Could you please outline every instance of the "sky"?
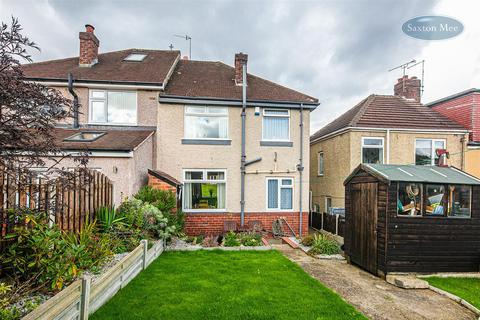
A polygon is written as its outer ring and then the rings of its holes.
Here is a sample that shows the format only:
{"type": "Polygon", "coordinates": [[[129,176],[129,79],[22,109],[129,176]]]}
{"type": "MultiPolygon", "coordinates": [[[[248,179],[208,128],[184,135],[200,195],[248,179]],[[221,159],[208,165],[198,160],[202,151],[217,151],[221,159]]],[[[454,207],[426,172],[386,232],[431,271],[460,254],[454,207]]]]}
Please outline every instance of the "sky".
{"type": "MultiPolygon", "coordinates": [[[[429,102],[473,87],[480,88],[480,18],[480,0],[386,0],[366,1],[362,0],[298,1],[251,0],[237,1],[222,0],[188,1],[119,0],[83,1],[65,0],[60,1],[37,0],[0,0],[0,21],[9,22],[12,16],[18,18],[26,34],[40,46],[42,52],[31,52],[35,61],[78,56],[79,45],[78,32],[83,30],[86,23],[94,25],[96,34],[100,41],[100,53],[130,48],[168,49],[170,44],[188,56],[188,42],[174,35],[189,35],[192,39],[192,59],[220,61],[233,65],[235,52],[244,52],[249,54],[248,68],[249,72],[318,98],[322,104],[311,115],[311,134],[330,122],[370,94],[392,94],[394,84],[402,74],[401,70],[387,71],[414,58],[418,61],[425,59],[425,74],[423,102],[429,102]],[[465,28],[461,35],[447,40],[432,41],[410,38],[401,31],[402,24],[412,18],[425,15],[444,15],[461,21],[465,28]]],[[[409,69],[408,75],[421,77],[421,67],[409,69]]]]}

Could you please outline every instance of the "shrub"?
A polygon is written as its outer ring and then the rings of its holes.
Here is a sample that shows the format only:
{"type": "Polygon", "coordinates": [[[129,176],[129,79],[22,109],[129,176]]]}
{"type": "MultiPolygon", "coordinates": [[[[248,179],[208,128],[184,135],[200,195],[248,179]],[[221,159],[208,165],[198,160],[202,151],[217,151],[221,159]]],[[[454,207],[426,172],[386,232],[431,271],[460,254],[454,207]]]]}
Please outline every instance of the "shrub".
{"type": "Polygon", "coordinates": [[[218,237],[216,236],[207,236],[203,239],[202,244],[202,246],[207,247],[214,247],[218,246],[218,242],[217,241],[218,237]]]}
{"type": "Polygon", "coordinates": [[[129,227],[133,228],[142,229],[144,225],[144,218],[141,209],[144,204],[142,200],[134,198],[124,200],[117,210],[118,215],[125,218],[124,223],[128,225],[129,227]]]}
{"type": "Polygon", "coordinates": [[[340,252],[340,248],[336,241],[330,238],[323,234],[315,234],[314,237],[311,249],[309,251],[310,254],[315,254],[313,255],[321,254],[330,255],[337,254],[340,252]]]}
{"type": "Polygon", "coordinates": [[[155,237],[163,239],[168,239],[175,230],[175,226],[168,226],[168,221],[167,219],[158,208],[153,205],[149,203],[145,203],[142,207],[141,211],[142,211],[144,219],[144,229],[151,233],[155,237]]]}
{"type": "Polygon", "coordinates": [[[304,236],[301,241],[301,245],[302,244],[306,246],[312,246],[314,241],[314,236],[311,234],[304,236]]]}
{"type": "Polygon", "coordinates": [[[103,232],[108,232],[117,225],[121,224],[121,223],[127,218],[118,216],[114,207],[100,207],[97,211],[97,220],[99,229],[103,232]]]}
{"type": "Polygon", "coordinates": [[[248,233],[244,233],[239,236],[241,244],[245,246],[259,246],[262,244],[261,239],[261,234],[260,234],[253,232],[246,232],[248,233]]]}
{"type": "Polygon", "coordinates": [[[198,236],[193,236],[187,237],[186,242],[194,245],[198,244],[202,244],[203,240],[204,240],[204,236],[200,235],[198,236]]]}
{"type": "Polygon", "coordinates": [[[229,231],[225,236],[224,241],[224,246],[229,247],[231,247],[240,246],[240,242],[236,235],[233,231],[229,231]]]}
{"type": "Polygon", "coordinates": [[[155,189],[150,186],[146,186],[141,188],[135,196],[135,198],[140,200],[151,204],[158,208],[162,213],[169,213],[176,208],[176,195],[171,191],[155,189]]]}

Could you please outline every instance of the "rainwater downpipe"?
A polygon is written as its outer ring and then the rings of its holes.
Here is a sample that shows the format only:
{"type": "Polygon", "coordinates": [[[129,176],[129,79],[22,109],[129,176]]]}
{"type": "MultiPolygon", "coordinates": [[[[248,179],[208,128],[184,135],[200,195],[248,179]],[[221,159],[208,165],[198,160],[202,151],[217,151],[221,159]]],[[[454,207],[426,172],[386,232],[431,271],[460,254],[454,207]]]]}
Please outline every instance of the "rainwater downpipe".
{"type": "Polygon", "coordinates": [[[241,193],[240,208],[241,206],[241,226],[244,226],[245,204],[245,185],[246,163],[246,82],[247,78],[246,73],[246,65],[243,61],[242,70],[242,107],[241,118],[242,120],[241,135],[241,193]]]}
{"type": "Polygon", "coordinates": [[[77,129],[78,127],[79,129],[79,117],[78,96],[73,89],[73,77],[72,73],[68,73],[68,89],[69,93],[73,96],[73,128],[77,129]]]}
{"type": "Polygon", "coordinates": [[[303,162],[303,104],[301,104],[300,107],[300,125],[299,123],[300,129],[300,153],[299,164],[297,168],[299,172],[299,208],[300,212],[299,221],[299,236],[302,237],[302,226],[303,218],[302,197],[303,185],[302,187],[303,181],[303,169],[304,171],[303,162]]]}
{"type": "Polygon", "coordinates": [[[390,164],[390,129],[387,129],[386,132],[386,164],[390,164]]]}

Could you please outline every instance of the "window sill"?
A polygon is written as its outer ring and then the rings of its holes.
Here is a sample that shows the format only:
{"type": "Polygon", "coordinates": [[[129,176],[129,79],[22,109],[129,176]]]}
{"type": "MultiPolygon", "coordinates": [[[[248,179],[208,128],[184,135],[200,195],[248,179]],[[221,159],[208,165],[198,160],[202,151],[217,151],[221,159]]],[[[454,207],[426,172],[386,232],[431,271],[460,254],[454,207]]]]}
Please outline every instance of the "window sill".
{"type": "Polygon", "coordinates": [[[127,124],[125,123],[102,123],[92,122],[88,122],[87,125],[92,126],[117,126],[128,127],[128,126],[132,127],[136,127],[139,125],[136,123],[127,124]]]}
{"type": "Polygon", "coordinates": [[[200,209],[196,210],[188,209],[183,209],[183,212],[187,214],[206,214],[204,213],[213,214],[223,214],[227,212],[227,210],[225,209],[200,209]]]}
{"type": "Polygon", "coordinates": [[[231,145],[231,140],[229,139],[188,139],[184,138],[183,140],[182,138],[182,144],[189,145],[231,145]]]}
{"type": "Polygon", "coordinates": [[[323,174],[317,174],[318,177],[323,177],[325,175],[323,174]]]}
{"type": "Polygon", "coordinates": [[[264,146],[281,147],[293,147],[293,142],[289,141],[260,141],[260,146],[264,146]]]}

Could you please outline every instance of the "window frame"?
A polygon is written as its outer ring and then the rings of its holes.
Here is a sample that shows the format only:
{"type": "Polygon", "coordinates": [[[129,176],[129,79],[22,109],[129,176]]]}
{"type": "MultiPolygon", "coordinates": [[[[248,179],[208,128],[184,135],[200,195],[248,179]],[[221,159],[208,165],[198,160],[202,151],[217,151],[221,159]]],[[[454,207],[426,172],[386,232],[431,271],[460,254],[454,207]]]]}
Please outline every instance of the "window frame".
{"type": "Polygon", "coordinates": [[[262,134],[261,141],[270,142],[291,142],[291,114],[289,109],[273,108],[263,108],[262,113],[262,134]],[[288,120],[288,139],[266,139],[265,136],[265,128],[264,121],[265,117],[272,117],[287,118],[288,120]],[[265,114],[265,111],[271,111],[287,111],[287,115],[271,115],[265,114]]]}
{"type": "MultiPolygon", "coordinates": [[[[205,183],[214,184],[225,183],[225,209],[189,209],[185,208],[185,198],[186,197],[182,196],[182,211],[188,213],[215,213],[213,212],[223,213],[227,211],[227,206],[228,202],[227,201],[228,197],[227,180],[227,170],[225,169],[207,168],[209,169],[183,169],[182,175],[183,181],[183,186],[187,183],[205,183]],[[224,179],[220,180],[211,180],[207,179],[207,172],[222,172],[224,175],[224,179]],[[202,179],[186,179],[186,172],[202,172],[202,179]]],[[[184,192],[184,190],[181,191],[184,192]]]]}
{"type": "MultiPolygon", "coordinates": [[[[421,218],[430,217],[432,216],[425,215],[424,212],[424,200],[425,192],[424,190],[425,184],[420,182],[410,182],[413,184],[418,184],[420,187],[420,211],[419,209],[420,214],[418,215],[413,215],[407,214],[403,215],[398,213],[398,208],[396,211],[396,217],[398,217],[403,218],[401,217],[410,218],[421,218]]],[[[397,203],[399,200],[400,183],[408,183],[404,181],[397,181],[397,186],[396,197],[397,203]]]]}
{"type": "Polygon", "coordinates": [[[184,119],[183,128],[184,126],[183,135],[183,139],[194,140],[215,140],[220,141],[229,140],[229,128],[229,108],[224,106],[197,105],[184,105],[184,119]],[[205,117],[226,117],[227,133],[226,138],[211,138],[191,137],[187,137],[186,130],[187,129],[186,124],[186,120],[188,116],[205,117]],[[226,108],[226,114],[203,112],[205,113],[191,112],[187,112],[188,107],[203,107],[206,111],[208,107],[219,108],[226,108]]]}
{"type": "Polygon", "coordinates": [[[325,174],[325,166],[324,151],[319,151],[317,154],[317,176],[324,176],[325,174]],[[320,163],[322,164],[320,167],[320,163]],[[320,161],[321,159],[321,163],[320,161]]]}
{"type": "Polygon", "coordinates": [[[89,96],[88,119],[88,124],[100,125],[113,126],[138,126],[138,92],[135,90],[116,90],[94,89],[89,89],[89,96]],[[135,93],[135,121],[131,123],[126,123],[108,122],[108,92],[135,93]],[[103,102],[105,106],[104,110],[104,114],[106,121],[102,122],[98,121],[94,121],[92,118],[93,113],[92,110],[93,106],[93,102],[103,102]],[[104,92],[104,98],[97,98],[93,97],[93,92],[104,92]]]}
{"type": "Polygon", "coordinates": [[[325,196],[325,204],[324,202],[325,208],[325,213],[330,214],[329,209],[333,207],[332,202],[332,197],[330,196],[325,196]],[[330,200],[330,208],[328,205],[328,200],[330,200]]]}
{"type": "Polygon", "coordinates": [[[382,151],[382,160],[380,164],[384,164],[385,162],[385,139],[384,137],[370,136],[364,136],[366,137],[362,137],[361,141],[360,156],[360,163],[363,164],[364,164],[363,159],[363,150],[364,148],[375,149],[381,149],[382,151]],[[382,143],[381,147],[377,146],[365,145],[364,142],[367,139],[377,139],[382,141],[382,143]]]}
{"type": "Polygon", "coordinates": [[[265,203],[266,207],[265,207],[267,212],[293,212],[294,210],[294,204],[295,194],[294,185],[295,181],[294,177],[289,176],[287,177],[266,177],[265,182],[265,203]],[[269,208],[268,203],[268,181],[270,181],[271,180],[276,180],[278,183],[278,188],[277,192],[278,200],[278,204],[277,208],[269,208]],[[281,189],[284,188],[290,188],[292,191],[292,208],[290,209],[281,209],[281,189]],[[287,179],[291,181],[291,185],[284,185],[282,184],[282,180],[287,180],[287,179]]]}
{"type": "MultiPolygon", "coordinates": [[[[416,166],[416,157],[417,141],[421,140],[426,141],[431,141],[432,143],[431,156],[431,163],[429,164],[425,164],[423,165],[428,165],[435,166],[435,147],[434,149],[435,142],[443,142],[444,144],[444,149],[447,149],[447,139],[427,138],[415,138],[414,148],[413,153],[413,162],[416,166]]],[[[421,165],[423,164],[419,164],[417,165],[421,165]]]]}

